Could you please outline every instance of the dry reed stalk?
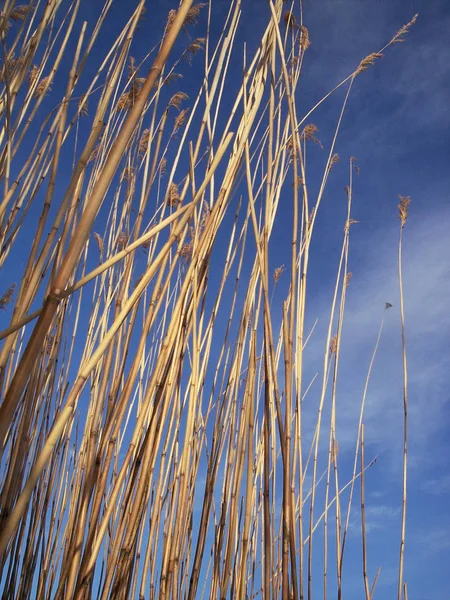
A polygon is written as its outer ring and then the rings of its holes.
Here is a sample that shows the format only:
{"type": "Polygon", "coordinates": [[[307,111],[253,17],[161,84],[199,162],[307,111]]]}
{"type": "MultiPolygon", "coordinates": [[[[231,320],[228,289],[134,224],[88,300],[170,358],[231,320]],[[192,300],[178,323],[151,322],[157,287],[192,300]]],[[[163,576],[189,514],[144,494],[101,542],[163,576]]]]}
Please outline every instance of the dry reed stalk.
{"type": "Polygon", "coordinates": [[[361,446],[360,450],[361,454],[361,516],[362,538],[363,573],[363,577],[366,600],[371,600],[371,594],[370,594],[367,568],[367,539],[366,530],[365,507],[365,494],[364,451],[364,424],[361,425],[361,446]]]}
{"type": "MultiPolygon", "coordinates": [[[[400,202],[398,206],[400,223],[400,231],[398,249],[398,265],[399,293],[401,324],[402,354],[403,386],[403,430],[402,485],[402,507],[401,530],[399,558],[398,595],[398,600],[402,600],[402,591],[405,584],[403,577],[404,567],[404,552],[406,528],[407,486],[407,460],[408,438],[408,388],[407,365],[404,304],[403,281],[403,231],[407,221],[410,202],[410,197],[399,196],[400,202]]],[[[405,26],[405,33],[408,26],[405,26]]]]}

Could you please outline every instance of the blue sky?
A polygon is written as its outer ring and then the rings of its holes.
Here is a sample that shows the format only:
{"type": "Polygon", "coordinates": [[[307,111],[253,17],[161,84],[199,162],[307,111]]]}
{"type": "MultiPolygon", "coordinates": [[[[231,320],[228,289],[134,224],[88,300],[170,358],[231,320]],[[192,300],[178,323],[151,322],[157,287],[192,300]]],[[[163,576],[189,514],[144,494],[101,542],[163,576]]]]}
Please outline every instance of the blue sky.
{"type": "MultiPolygon", "coordinates": [[[[342,161],[331,175],[319,216],[313,245],[307,323],[319,322],[307,348],[306,369],[312,375],[321,368],[329,309],[345,219],[348,158],[355,155],[362,173],[355,180],[353,216],[360,223],[351,229],[350,268],[353,275],[348,293],[338,391],[341,411],[338,433],[343,472],[350,470],[359,404],[385,301],[394,304],[386,319],[369,389],[366,412],[366,461],[377,455],[378,461],[366,474],[370,578],[382,565],[377,597],[390,598],[396,594],[399,534],[400,530],[402,395],[400,321],[398,308],[397,249],[399,222],[397,218],[398,194],[411,195],[412,203],[404,241],[404,281],[409,382],[410,430],[408,512],[405,579],[408,583],[410,600],[432,600],[443,597],[450,585],[449,571],[442,567],[450,558],[450,514],[447,507],[450,490],[450,450],[447,433],[450,423],[449,362],[450,317],[447,306],[450,295],[449,176],[450,143],[449,80],[450,47],[447,38],[450,27],[450,3],[444,0],[304,0],[304,19],[312,44],[307,52],[297,100],[299,117],[357,66],[362,58],[383,46],[416,12],[419,18],[403,43],[387,49],[386,56],[356,79],[336,147],[342,161]]],[[[240,84],[241,58],[240,44],[246,39],[251,54],[268,19],[266,3],[254,0],[244,3],[233,66],[239,75],[229,86],[230,99],[240,84]]],[[[348,599],[362,597],[358,535],[357,504],[351,526],[353,542],[347,558],[348,599]]],[[[319,127],[318,137],[326,148],[331,140],[343,95],[339,92],[309,119],[319,127]]],[[[138,37],[136,56],[143,54],[157,39],[171,4],[158,0],[150,4],[142,30],[148,26],[155,40],[138,37]]],[[[290,217],[280,218],[272,237],[273,267],[289,262],[289,242],[284,233],[290,217]]],[[[317,193],[327,151],[311,146],[308,159],[311,191],[317,193]]],[[[107,25],[110,35],[122,25],[125,3],[119,0],[107,25]]],[[[306,401],[306,414],[314,421],[318,388],[313,387],[306,401]]],[[[215,24],[224,16],[228,1],[214,1],[215,24]]],[[[186,92],[195,98],[197,70],[195,60],[186,92]]],[[[93,17],[101,3],[93,0],[82,7],[86,17],[93,17]]],[[[281,279],[273,298],[281,306],[287,290],[281,279]]],[[[7,284],[17,266],[9,261],[0,279],[7,284]]],[[[202,36],[203,18],[192,36],[202,36]]],[[[5,327],[8,319],[0,315],[5,327]]]]}

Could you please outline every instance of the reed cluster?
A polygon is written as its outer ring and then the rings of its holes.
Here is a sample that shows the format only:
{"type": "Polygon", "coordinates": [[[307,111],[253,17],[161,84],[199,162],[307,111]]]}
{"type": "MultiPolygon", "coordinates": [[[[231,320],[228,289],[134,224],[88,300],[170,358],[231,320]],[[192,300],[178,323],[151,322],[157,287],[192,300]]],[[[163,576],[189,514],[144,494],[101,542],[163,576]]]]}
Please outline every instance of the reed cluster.
{"type": "MultiPolygon", "coordinates": [[[[184,0],[170,12],[156,44],[138,61],[134,56],[135,39],[152,26],[152,3],[139,2],[98,60],[97,48],[114,3],[104,0],[96,24],[80,21],[83,0],[35,0],[27,6],[6,0],[0,11],[1,66],[0,71],[0,266],[17,265],[17,278],[0,289],[0,307],[10,323],[0,334],[0,449],[1,453],[0,532],[2,598],[76,599],[95,598],[309,598],[342,595],[346,545],[354,492],[361,490],[363,573],[366,599],[375,598],[376,581],[368,581],[363,476],[373,463],[364,459],[364,403],[378,338],[362,398],[352,474],[346,481],[340,474],[337,380],[346,296],[350,283],[349,256],[355,159],[348,160],[347,211],[323,357],[314,382],[304,377],[304,359],[311,333],[305,326],[311,244],[331,168],[339,168],[336,142],[351,89],[360,75],[406,34],[414,20],[399,31],[387,45],[367,57],[305,115],[298,115],[296,98],[301,92],[301,74],[311,43],[300,5],[268,0],[267,23],[254,55],[234,45],[240,24],[241,0],[230,0],[216,40],[210,34],[215,4],[184,0]],[[346,92],[317,193],[310,192],[306,156],[319,141],[312,113],[342,86],[346,92]],[[290,252],[276,264],[271,237],[276,223],[288,213],[290,252]],[[199,90],[186,83],[192,65],[203,72],[199,90]],[[305,403],[317,414],[313,432],[304,424],[305,403]],[[236,85],[235,54],[242,58],[242,78],[236,85]]],[[[403,525],[398,599],[407,594],[403,574],[403,525]]],[[[405,225],[409,200],[400,198],[401,232],[405,225]]],[[[405,470],[404,507],[406,511],[406,354],[405,350],[405,470]]]]}

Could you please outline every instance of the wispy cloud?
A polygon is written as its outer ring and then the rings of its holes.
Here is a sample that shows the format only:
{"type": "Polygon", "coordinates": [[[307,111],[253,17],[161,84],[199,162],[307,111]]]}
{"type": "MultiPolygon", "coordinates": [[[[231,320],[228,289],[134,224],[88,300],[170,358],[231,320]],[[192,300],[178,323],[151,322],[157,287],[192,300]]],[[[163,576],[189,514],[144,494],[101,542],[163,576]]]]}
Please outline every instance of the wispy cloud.
{"type": "MultiPolygon", "coordinates": [[[[393,521],[396,521],[400,513],[400,507],[383,504],[369,505],[366,506],[365,513],[365,524],[366,534],[370,534],[375,531],[379,531],[391,528],[393,521]]],[[[354,509],[349,525],[349,531],[351,535],[361,536],[361,516],[359,512],[354,509]]]]}
{"type": "MultiPolygon", "coordinates": [[[[403,413],[402,396],[401,347],[398,295],[397,252],[398,228],[395,224],[359,240],[357,263],[348,293],[338,385],[340,412],[338,436],[341,449],[354,447],[355,435],[361,397],[385,302],[389,300],[394,306],[387,314],[381,343],[369,387],[365,417],[367,442],[375,447],[375,451],[385,453],[400,443],[403,413]]],[[[441,258],[450,255],[450,239],[446,233],[449,214],[421,215],[417,219],[413,212],[405,230],[404,279],[408,362],[409,366],[409,413],[411,432],[411,464],[419,465],[425,457],[433,434],[445,424],[444,414],[449,398],[448,391],[450,359],[446,350],[450,333],[450,316],[447,306],[450,295],[450,264],[441,258]]],[[[313,303],[315,316],[319,317],[319,323],[307,353],[310,368],[320,369],[325,343],[325,335],[329,309],[329,297],[322,297],[313,303]]]]}
{"type": "Polygon", "coordinates": [[[428,479],[423,480],[421,484],[421,488],[425,493],[430,494],[436,496],[446,495],[450,494],[450,474],[447,473],[439,477],[428,479]]]}

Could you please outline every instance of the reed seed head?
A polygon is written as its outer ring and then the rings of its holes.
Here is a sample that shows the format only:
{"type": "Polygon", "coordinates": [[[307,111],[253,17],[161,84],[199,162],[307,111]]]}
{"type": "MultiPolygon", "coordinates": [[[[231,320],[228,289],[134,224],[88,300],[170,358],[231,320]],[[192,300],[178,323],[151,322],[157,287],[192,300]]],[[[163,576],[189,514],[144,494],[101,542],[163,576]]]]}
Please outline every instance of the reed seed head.
{"type": "Polygon", "coordinates": [[[21,21],[25,19],[29,9],[29,6],[25,5],[18,5],[11,11],[10,16],[9,18],[13,21],[21,21]]]}
{"type": "Polygon", "coordinates": [[[8,288],[4,294],[0,297],[0,308],[1,310],[5,310],[7,305],[12,301],[13,296],[15,289],[15,282],[8,287],[8,288]]]}
{"type": "Polygon", "coordinates": [[[167,172],[167,168],[166,170],[167,164],[167,159],[164,157],[163,156],[160,162],[159,169],[161,175],[167,172]]]}
{"type": "Polygon", "coordinates": [[[6,81],[7,75],[9,80],[10,80],[15,73],[20,70],[26,59],[22,56],[18,56],[16,59],[12,56],[7,59],[0,71],[0,82],[3,83],[6,81]]]}
{"type": "Polygon", "coordinates": [[[185,60],[187,61],[190,66],[192,63],[192,57],[200,51],[203,50],[205,42],[205,38],[197,38],[189,45],[184,55],[185,60]]]}
{"type": "Polygon", "coordinates": [[[355,172],[359,177],[360,174],[360,168],[356,163],[356,159],[355,157],[351,157],[351,161],[355,172]]]}
{"type": "Polygon", "coordinates": [[[169,85],[170,83],[178,81],[180,78],[181,80],[183,76],[181,74],[174,72],[170,72],[164,80],[163,83],[165,85],[169,85]]]}
{"type": "Polygon", "coordinates": [[[172,106],[179,110],[181,106],[182,101],[189,99],[188,95],[181,91],[179,91],[172,96],[169,102],[169,107],[172,106]]]}
{"type": "Polygon", "coordinates": [[[376,60],[383,57],[383,54],[376,52],[374,52],[369,55],[361,61],[356,71],[356,75],[362,72],[367,70],[370,66],[374,64],[376,60]]]}
{"type": "Polygon", "coordinates": [[[415,14],[411,20],[411,21],[401,27],[394,36],[391,41],[391,43],[401,43],[405,41],[403,36],[404,36],[408,33],[410,29],[416,22],[418,15],[419,14],[415,14]]]}
{"type": "Polygon", "coordinates": [[[323,146],[319,139],[314,135],[318,132],[318,128],[313,124],[307,124],[303,130],[301,135],[301,139],[305,140],[309,140],[314,142],[320,146],[322,148],[324,147],[323,146]]]}
{"type": "Polygon", "coordinates": [[[104,250],[104,243],[103,239],[98,232],[94,232],[94,237],[97,243],[97,244],[100,254],[103,254],[104,250]]]}
{"type": "Polygon", "coordinates": [[[51,86],[49,83],[50,78],[51,77],[47,76],[40,81],[34,93],[34,98],[38,99],[45,95],[49,90],[50,92],[51,86]]]}
{"type": "Polygon", "coordinates": [[[283,264],[275,269],[273,275],[273,281],[275,285],[279,280],[281,276],[285,270],[285,265],[283,264]]]}
{"type": "Polygon", "coordinates": [[[183,24],[183,28],[190,24],[194,24],[197,22],[201,9],[207,6],[208,5],[205,1],[204,3],[199,3],[191,7],[188,12],[183,24]]]}
{"type": "Polygon", "coordinates": [[[119,234],[117,241],[117,246],[120,250],[124,249],[128,242],[128,238],[127,234],[123,231],[119,234]]]}
{"type": "Polygon", "coordinates": [[[179,114],[177,116],[175,120],[173,131],[173,135],[174,134],[183,126],[185,122],[190,109],[188,108],[181,110],[179,114]]]}
{"type": "Polygon", "coordinates": [[[294,15],[291,11],[286,11],[283,18],[285,23],[288,28],[293,29],[298,27],[295,16],[294,15]]]}
{"type": "Polygon", "coordinates": [[[32,66],[28,75],[28,83],[30,87],[34,84],[38,76],[38,73],[39,69],[36,65],[32,65],[32,66]]]}
{"type": "Polygon", "coordinates": [[[178,187],[175,183],[172,182],[169,187],[168,191],[167,200],[169,206],[174,207],[178,206],[180,204],[181,200],[178,187]]]}
{"type": "MultiPolygon", "coordinates": [[[[195,24],[197,22],[200,12],[203,7],[207,6],[207,3],[199,3],[194,5],[189,9],[182,26],[184,28],[191,24],[195,24]]],[[[175,9],[171,9],[168,14],[166,25],[166,32],[168,32],[172,25],[175,19],[177,12],[175,9]]]]}
{"type": "Polygon", "coordinates": [[[331,158],[330,161],[330,169],[336,164],[339,162],[340,158],[338,153],[334,153],[331,158]]]}
{"type": "Polygon", "coordinates": [[[310,44],[311,46],[311,41],[310,41],[308,29],[305,26],[301,25],[300,28],[301,35],[300,40],[300,46],[304,52],[305,51],[309,48],[310,44]]]}
{"type": "Polygon", "coordinates": [[[337,342],[338,336],[337,334],[331,339],[329,351],[331,355],[336,354],[337,350],[337,342]]]}
{"type": "Polygon", "coordinates": [[[401,226],[403,229],[405,225],[408,217],[409,211],[409,206],[411,202],[411,198],[408,196],[403,196],[399,195],[400,203],[398,204],[399,214],[399,218],[401,222],[401,226]]]}
{"type": "Polygon", "coordinates": [[[148,147],[149,137],[149,129],[145,129],[142,134],[139,144],[139,154],[143,156],[146,152],[148,147]]]}

